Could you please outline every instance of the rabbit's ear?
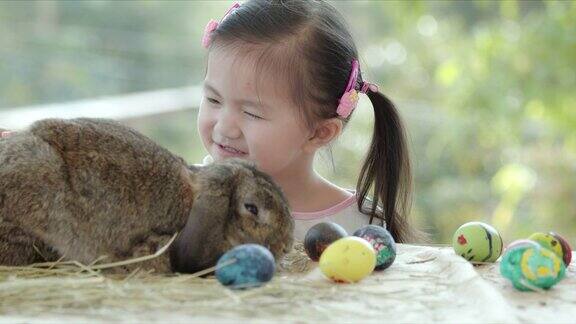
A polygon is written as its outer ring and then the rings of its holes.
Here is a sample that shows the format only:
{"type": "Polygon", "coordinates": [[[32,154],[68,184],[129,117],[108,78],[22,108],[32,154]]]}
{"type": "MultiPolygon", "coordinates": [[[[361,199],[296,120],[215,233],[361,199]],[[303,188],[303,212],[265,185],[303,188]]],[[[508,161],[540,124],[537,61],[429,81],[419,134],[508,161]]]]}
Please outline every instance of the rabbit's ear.
{"type": "Polygon", "coordinates": [[[193,273],[204,269],[214,265],[222,253],[218,248],[224,245],[224,226],[229,215],[230,197],[225,193],[220,192],[218,193],[201,193],[196,197],[187,222],[172,246],[170,252],[170,259],[173,271],[184,273],[193,273]]]}

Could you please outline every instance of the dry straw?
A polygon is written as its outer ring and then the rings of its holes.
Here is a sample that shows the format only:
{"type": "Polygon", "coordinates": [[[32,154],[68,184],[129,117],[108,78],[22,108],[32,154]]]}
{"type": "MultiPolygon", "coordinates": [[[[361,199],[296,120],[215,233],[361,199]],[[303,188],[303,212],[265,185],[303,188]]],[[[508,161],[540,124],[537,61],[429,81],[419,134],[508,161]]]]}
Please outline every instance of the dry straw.
{"type": "Polygon", "coordinates": [[[59,322],[66,321],[75,323],[98,322],[236,322],[240,321],[283,322],[345,322],[367,320],[377,321],[418,322],[435,318],[438,323],[454,321],[454,314],[464,309],[467,316],[458,317],[458,321],[507,322],[508,317],[488,316],[492,313],[491,298],[500,294],[513,306],[510,310],[542,310],[541,303],[553,299],[559,308],[551,308],[550,312],[574,304],[574,267],[570,266],[568,279],[544,294],[520,294],[500,275],[496,264],[471,267],[469,262],[442,248],[422,248],[403,245],[393,268],[353,285],[336,285],[325,279],[319,280],[315,275],[320,275],[314,265],[305,254],[301,244],[297,244],[294,251],[280,262],[279,270],[271,282],[257,289],[231,290],[220,285],[214,277],[201,278],[215,268],[191,275],[160,275],[140,268],[129,274],[112,274],[116,268],[137,261],[131,260],[119,263],[105,264],[102,257],[90,264],[67,261],[37,264],[24,267],[0,267],[0,322],[59,322]],[[491,284],[483,283],[484,278],[491,284]]]}
{"type": "Polygon", "coordinates": [[[149,260],[164,253],[174,238],[169,243],[152,256],[112,263],[102,263],[103,258],[99,258],[91,264],[84,264],[74,261],[62,261],[42,263],[19,267],[0,266],[0,313],[4,319],[12,317],[18,319],[49,318],[55,320],[92,320],[97,321],[120,320],[131,321],[177,319],[217,317],[221,319],[235,319],[242,317],[276,318],[278,313],[290,308],[285,301],[292,300],[296,303],[301,303],[303,294],[318,294],[318,283],[308,282],[296,279],[303,276],[293,275],[310,269],[309,261],[299,243],[294,251],[279,263],[279,269],[273,281],[258,289],[240,290],[233,291],[220,285],[214,277],[200,278],[215,271],[215,267],[191,275],[169,274],[156,274],[139,268],[129,274],[114,274],[114,268],[149,260]],[[284,301],[283,305],[278,305],[279,296],[284,301]]]}

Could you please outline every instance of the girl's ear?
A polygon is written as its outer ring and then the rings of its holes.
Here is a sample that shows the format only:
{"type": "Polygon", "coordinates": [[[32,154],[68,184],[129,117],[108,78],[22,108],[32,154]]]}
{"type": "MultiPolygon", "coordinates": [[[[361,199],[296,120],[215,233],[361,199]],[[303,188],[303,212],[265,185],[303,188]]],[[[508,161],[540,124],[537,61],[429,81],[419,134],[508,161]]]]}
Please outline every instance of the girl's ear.
{"type": "Polygon", "coordinates": [[[343,122],[338,118],[331,118],[326,120],[320,121],[312,132],[312,136],[308,140],[305,145],[304,150],[311,153],[324,146],[331,142],[335,138],[342,132],[343,126],[343,122]]]}

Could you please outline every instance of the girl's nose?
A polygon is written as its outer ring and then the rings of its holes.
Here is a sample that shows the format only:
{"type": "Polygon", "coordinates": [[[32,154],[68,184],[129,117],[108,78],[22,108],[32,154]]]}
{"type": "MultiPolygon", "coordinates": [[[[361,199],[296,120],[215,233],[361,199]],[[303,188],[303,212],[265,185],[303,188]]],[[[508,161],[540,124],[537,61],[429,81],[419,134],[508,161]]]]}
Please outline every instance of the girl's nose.
{"type": "Polygon", "coordinates": [[[229,109],[222,109],[219,115],[216,123],[214,127],[215,131],[220,135],[228,139],[237,139],[241,137],[242,133],[240,128],[237,122],[237,117],[234,112],[229,109]]]}

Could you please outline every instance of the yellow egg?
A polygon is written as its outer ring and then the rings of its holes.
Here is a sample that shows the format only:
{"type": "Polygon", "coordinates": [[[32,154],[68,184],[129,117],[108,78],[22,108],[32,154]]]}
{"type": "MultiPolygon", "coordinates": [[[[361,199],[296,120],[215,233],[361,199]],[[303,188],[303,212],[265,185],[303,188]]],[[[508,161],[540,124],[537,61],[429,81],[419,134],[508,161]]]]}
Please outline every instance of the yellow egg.
{"type": "Polygon", "coordinates": [[[321,256],[319,262],[319,266],[323,274],[329,278],[337,282],[357,282],[372,273],[376,265],[376,253],[372,245],[364,239],[357,237],[351,236],[339,239],[328,246],[321,256]]]}

